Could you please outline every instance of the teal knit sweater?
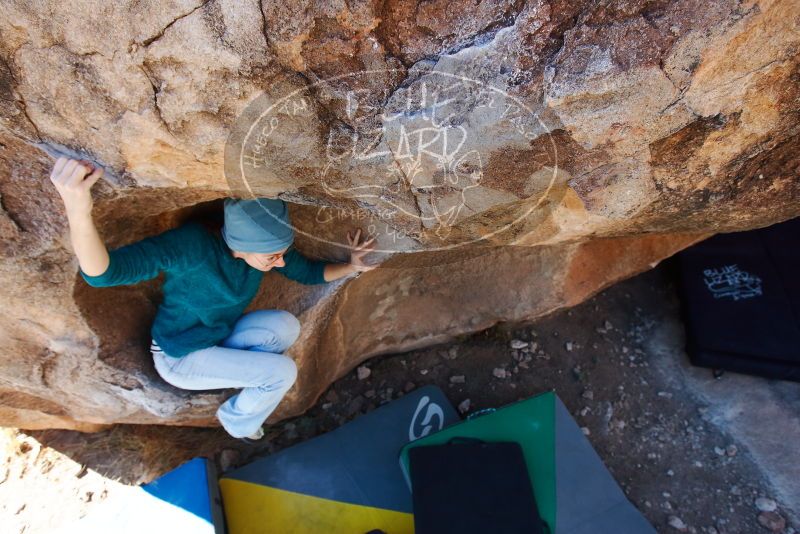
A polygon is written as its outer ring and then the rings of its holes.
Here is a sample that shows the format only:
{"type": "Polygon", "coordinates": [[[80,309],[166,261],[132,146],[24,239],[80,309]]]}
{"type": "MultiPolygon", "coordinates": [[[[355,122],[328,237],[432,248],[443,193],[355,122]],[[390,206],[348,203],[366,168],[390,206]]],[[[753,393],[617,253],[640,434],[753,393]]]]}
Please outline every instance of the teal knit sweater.
{"type": "MultiPolygon", "coordinates": [[[[191,223],[186,225],[120,248],[110,252],[110,263],[106,271],[98,276],[89,276],[81,272],[84,279],[92,286],[100,287],[132,284],[153,278],[164,272],[163,300],[158,310],[151,332],[153,338],[167,355],[180,358],[193,351],[217,345],[231,333],[234,324],[257,293],[264,273],[250,266],[243,260],[234,258],[224,241],[197,224],[191,223]]],[[[323,275],[325,263],[309,260],[291,247],[284,255],[286,266],[273,269],[289,278],[304,284],[325,283],[323,275]]]]}

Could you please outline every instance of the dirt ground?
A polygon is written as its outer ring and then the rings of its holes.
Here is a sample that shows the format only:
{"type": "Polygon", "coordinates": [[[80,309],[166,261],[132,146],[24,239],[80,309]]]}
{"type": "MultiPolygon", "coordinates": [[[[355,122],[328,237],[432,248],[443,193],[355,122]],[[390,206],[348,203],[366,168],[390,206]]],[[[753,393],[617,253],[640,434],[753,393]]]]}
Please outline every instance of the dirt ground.
{"type": "Polygon", "coordinates": [[[330,430],[422,385],[437,384],[463,413],[503,405],[551,389],[559,395],[633,503],[660,532],[725,533],[796,532],[800,501],[798,446],[800,442],[800,385],[727,374],[716,380],[708,370],[691,368],[683,351],[684,337],[670,264],[618,284],[573,309],[557,312],[532,324],[500,326],[438,347],[377,358],[335,383],[308,414],[269,428],[270,440],[257,447],[229,439],[218,429],[119,426],[109,431],[89,435],[65,431],[19,432],[5,429],[0,442],[6,453],[0,468],[0,522],[3,532],[48,532],[87,513],[121,485],[145,481],[195,455],[214,457],[223,470],[330,430]]]}

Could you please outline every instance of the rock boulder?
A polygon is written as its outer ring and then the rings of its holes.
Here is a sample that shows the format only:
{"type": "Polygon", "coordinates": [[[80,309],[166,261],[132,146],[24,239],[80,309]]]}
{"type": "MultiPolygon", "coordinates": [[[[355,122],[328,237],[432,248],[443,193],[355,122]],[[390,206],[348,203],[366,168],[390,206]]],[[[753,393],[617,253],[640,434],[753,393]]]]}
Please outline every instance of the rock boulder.
{"type": "Polygon", "coordinates": [[[434,344],[502,322],[526,321],[574,304],[714,233],[761,227],[799,215],[800,4],[792,0],[483,1],[397,0],[306,2],[204,0],[91,2],[5,0],[0,7],[0,314],[0,425],[90,430],[112,423],[215,424],[213,413],[226,392],[189,393],[166,385],[155,373],[147,350],[149,326],[159,301],[159,280],[130,287],[91,289],[78,277],[61,204],[47,177],[56,154],[86,157],[106,168],[106,178],[95,187],[95,219],[112,248],[170,228],[192,217],[214,217],[224,196],[279,196],[290,202],[300,250],[310,256],[341,262],[345,232],[358,227],[377,237],[381,269],[323,286],[301,286],[270,272],[253,306],[286,308],[301,317],[304,332],[290,351],[300,367],[299,381],[275,415],[276,419],[303,413],[331,383],[369,357],[434,344]]]}

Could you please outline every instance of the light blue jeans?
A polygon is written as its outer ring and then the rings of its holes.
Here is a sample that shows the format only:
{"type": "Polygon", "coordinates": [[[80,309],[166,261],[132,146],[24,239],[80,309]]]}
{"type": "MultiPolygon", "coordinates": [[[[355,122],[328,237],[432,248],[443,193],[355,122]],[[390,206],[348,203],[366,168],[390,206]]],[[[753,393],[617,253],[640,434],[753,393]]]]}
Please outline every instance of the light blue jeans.
{"type": "Polygon", "coordinates": [[[154,342],[151,348],[156,370],[165,381],[181,389],[202,390],[229,388],[244,388],[221,405],[217,411],[217,416],[226,432],[235,437],[246,437],[256,433],[296,380],[297,369],[293,360],[282,353],[295,342],[300,332],[300,323],[293,314],[280,310],[261,310],[245,314],[236,323],[230,336],[216,346],[192,352],[181,358],[168,356],[154,342]]]}

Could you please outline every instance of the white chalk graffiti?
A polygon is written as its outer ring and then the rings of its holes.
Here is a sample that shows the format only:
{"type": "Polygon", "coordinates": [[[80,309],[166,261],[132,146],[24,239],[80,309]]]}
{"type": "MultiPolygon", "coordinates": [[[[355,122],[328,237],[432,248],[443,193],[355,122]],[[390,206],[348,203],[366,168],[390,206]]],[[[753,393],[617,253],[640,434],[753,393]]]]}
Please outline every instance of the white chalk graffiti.
{"type": "MultiPolygon", "coordinates": [[[[281,97],[283,84],[271,88],[248,105],[237,120],[225,147],[225,176],[232,192],[240,196],[273,195],[276,185],[290,178],[310,189],[285,192],[298,198],[321,192],[327,197],[317,215],[317,223],[352,220],[344,216],[355,213],[370,238],[382,238],[376,252],[414,251],[424,242],[427,250],[444,250],[488,240],[517,240],[521,235],[510,230],[542,206],[558,176],[557,147],[537,114],[518,98],[486,81],[433,70],[410,75],[403,69],[381,69],[353,72],[305,85],[286,82],[291,91],[281,97]],[[495,229],[477,217],[502,204],[510,204],[512,216],[495,229]],[[518,165],[536,165],[538,169],[534,174],[516,176],[514,154],[531,152],[535,140],[537,152],[518,165]],[[381,89],[374,82],[383,76],[396,81],[381,89]],[[510,182],[528,184],[520,191],[508,191],[510,182]]],[[[294,229],[299,233],[338,247],[342,244],[294,229]]]]}
{"type": "Polygon", "coordinates": [[[371,123],[367,111],[377,111],[371,105],[362,103],[359,91],[350,91],[347,95],[346,110],[349,118],[357,127],[353,130],[330,130],[326,150],[330,169],[340,164],[347,157],[360,161],[389,158],[384,185],[363,184],[341,188],[327,181],[327,168],[321,183],[329,194],[365,198],[381,196],[395,208],[436,228],[437,235],[445,238],[466,207],[466,192],[479,185],[483,176],[483,161],[478,150],[468,146],[468,129],[462,124],[449,124],[455,113],[450,108],[458,100],[454,97],[466,84],[487,94],[491,91],[474,83],[460,80],[443,88],[430,89],[424,81],[408,91],[400,110],[392,113],[381,110],[379,124],[371,123]],[[392,196],[398,194],[404,189],[431,207],[429,213],[408,213],[403,206],[392,204],[392,196]]]}
{"type": "Polygon", "coordinates": [[[715,298],[731,298],[736,301],[743,299],[750,298],[762,295],[762,282],[759,277],[739,269],[737,265],[733,264],[719,268],[710,268],[703,271],[706,286],[715,298]]]}

